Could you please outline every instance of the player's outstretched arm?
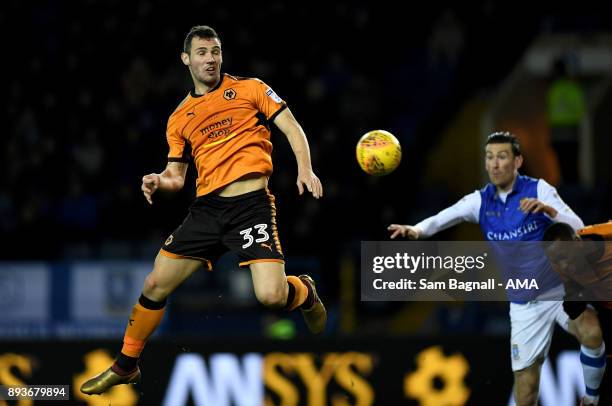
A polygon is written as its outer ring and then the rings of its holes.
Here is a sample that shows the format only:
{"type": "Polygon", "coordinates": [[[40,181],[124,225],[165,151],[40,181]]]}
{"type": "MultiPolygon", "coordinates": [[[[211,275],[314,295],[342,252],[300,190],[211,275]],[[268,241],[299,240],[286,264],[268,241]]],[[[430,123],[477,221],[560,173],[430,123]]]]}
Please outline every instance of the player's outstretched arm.
{"type": "Polygon", "coordinates": [[[391,234],[390,238],[394,239],[398,236],[406,237],[412,240],[428,238],[437,233],[464,221],[475,223],[479,222],[479,214],[481,202],[480,192],[476,191],[465,196],[455,204],[441,211],[435,215],[425,219],[413,226],[407,225],[392,224],[387,227],[391,234]]]}
{"type": "Polygon", "coordinates": [[[298,188],[299,194],[302,195],[304,191],[304,186],[317,199],[323,196],[323,188],[319,179],[315,174],[312,169],[310,153],[308,142],[305,134],[302,128],[288,108],[285,108],[274,120],[275,125],[285,134],[291,146],[293,152],[296,158],[298,169],[298,175],[296,183],[298,188]]]}
{"type": "Polygon", "coordinates": [[[387,229],[391,232],[390,239],[394,239],[398,236],[405,237],[411,240],[417,240],[420,234],[418,228],[408,225],[390,224],[387,229]]]}
{"type": "Polygon", "coordinates": [[[152,195],[159,189],[166,191],[176,192],[182,189],[184,185],[188,164],[180,162],[169,162],[164,171],[158,174],[154,173],[146,175],[142,178],[142,184],[141,189],[147,201],[152,205],[152,195]]]}

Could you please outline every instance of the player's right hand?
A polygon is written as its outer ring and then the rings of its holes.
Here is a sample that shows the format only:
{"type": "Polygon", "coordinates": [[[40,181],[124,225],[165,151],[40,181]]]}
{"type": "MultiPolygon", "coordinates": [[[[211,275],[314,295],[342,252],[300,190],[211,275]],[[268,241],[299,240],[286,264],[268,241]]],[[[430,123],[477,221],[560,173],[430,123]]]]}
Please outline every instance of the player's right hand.
{"type": "Polygon", "coordinates": [[[411,240],[417,240],[419,237],[419,232],[417,228],[413,226],[407,225],[392,224],[388,226],[388,229],[391,233],[390,239],[395,239],[399,235],[406,237],[411,240]]]}
{"type": "Polygon", "coordinates": [[[146,175],[142,178],[142,184],[141,189],[145,197],[149,204],[153,204],[152,199],[152,195],[159,187],[160,182],[160,178],[159,174],[154,173],[146,175]]]}

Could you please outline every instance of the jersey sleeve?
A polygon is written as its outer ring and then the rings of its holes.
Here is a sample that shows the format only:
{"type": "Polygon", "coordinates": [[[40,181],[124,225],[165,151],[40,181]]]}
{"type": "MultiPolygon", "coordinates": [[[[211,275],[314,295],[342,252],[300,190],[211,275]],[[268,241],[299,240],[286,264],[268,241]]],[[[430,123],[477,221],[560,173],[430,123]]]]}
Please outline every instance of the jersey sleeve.
{"type": "Polygon", "coordinates": [[[441,231],[451,227],[461,222],[465,222],[478,223],[481,203],[481,198],[479,190],[465,196],[455,204],[441,211],[437,214],[426,219],[415,225],[418,230],[421,238],[427,238],[441,231]]]}
{"type": "Polygon", "coordinates": [[[168,162],[179,162],[188,163],[191,152],[190,151],[190,145],[183,136],[179,133],[176,121],[173,117],[170,117],[166,132],[166,137],[169,148],[168,158],[168,162]]]}
{"type": "Polygon", "coordinates": [[[272,88],[267,85],[262,81],[258,79],[253,79],[252,92],[253,99],[257,110],[264,114],[268,121],[273,121],[279,113],[283,111],[287,106],[285,102],[276,94],[272,88]]]}
{"type": "Polygon", "coordinates": [[[556,189],[552,186],[542,179],[539,179],[537,189],[538,199],[543,203],[554,208],[557,212],[557,216],[550,219],[555,222],[563,222],[569,224],[574,230],[578,230],[584,227],[584,223],[560,197],[556,189]]]}

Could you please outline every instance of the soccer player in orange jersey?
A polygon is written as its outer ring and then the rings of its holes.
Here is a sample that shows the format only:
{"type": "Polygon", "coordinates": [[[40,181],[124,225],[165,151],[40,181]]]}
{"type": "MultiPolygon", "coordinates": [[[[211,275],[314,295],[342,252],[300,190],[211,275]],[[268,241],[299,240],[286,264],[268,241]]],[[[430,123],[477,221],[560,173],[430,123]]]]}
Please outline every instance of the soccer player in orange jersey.
{"type": "Polygon", "coordinates": [[[603,340],[598,349],[585,352],[582,347],[580,357],[585,375],[586,393],[580,404],[585,406],[592,405],[612,405],[612,377],[606,367],[606,359],[612,359],[612,352],[609,347],[612,342],[612,222],[597,224],[584,227],[576,232],[571,226],[562,222],[553,224],[546,229],[543,239],[546,243],[546,253],[564,281],[566,288],[566,299],[563,304],[564,309],[577,328],[577,333],[591,339],[603,340]],[[592,320],[599,320],[599,325],[592,320]],[[589,380],[593,381],[589,386],[589,380]]]}
{"type": "Polygon", "coordinates": [[[235,77],[221,72],[223,57],[220,38],[214,30],[206,25],[192,28],[185,38],[181,60],[189,69],[194,87],[171,115],[167,127],[167,140],[169,145],[168,164],[162,172],[143,176],[142,191],[150,205],[156,190],[177,191],[183,188],[190,155],[197,169],[197,196],[185,220],[168,238],[156,258],[153,270],[145,280],[142,294],[134,307],[127,326],[121,352],[111,367],[82,385],[81,392],[88,394],[101,394],[114,385],[137,382],[140,378],[138,359],[148,338],[162,320],[167,296],[204,263],[210,270],[215,259],[226,250],[235,251],[241,259],[240,266],[249,266],[257,299],[266,307],[290,310],[300,309],[311,332],[320,333],[326,325],[326,310],[317,294],[313,280],[307,275],[285,276],[283,254],[276,227],[274,196],[269,191],[267,186],[272,167],[269,123],[274,123],[286,136],[296,157],[298,169],[297,185],[300,196],[306,188],[317,199],[323,196],[322,184],[312,169],[308,142],[304,132],[285,103],[272,89],[259,79],[235,77]]]}

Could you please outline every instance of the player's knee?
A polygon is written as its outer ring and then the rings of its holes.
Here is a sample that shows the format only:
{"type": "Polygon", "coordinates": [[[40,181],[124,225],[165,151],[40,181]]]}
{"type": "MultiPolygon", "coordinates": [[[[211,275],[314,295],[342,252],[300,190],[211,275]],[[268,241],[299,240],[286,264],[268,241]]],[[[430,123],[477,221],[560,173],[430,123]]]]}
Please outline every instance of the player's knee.
{"type": "Polygon", "coordinates": [[[603,339],[601,332],[599,328],[593,328],[589,329],[581,334],[581,344],[589,348],[594,349],[600,347],[603,339]]]}
{"type": "Polygon", "coordinates": [[[258,291],[256,295],[259,302],[263,305],[270,308],[281,308],[285,305],[286,301],[286,292],[281,289],[267,289],[259,292],[258,291]]]}
{"type": "Polygon", "coordinates": [[[579,332],[580,343],[585,346],[591,348],[597,348],[601,345],[603,338],[601,329],[598,321],[597,316],[591,309],[587,309],[582,315],[582,319],[578,326],[579,332]]]}
{"type": "Polygon", "coordinates": [[[537,405],[538,395],[538,391],[536,390],[526,390],[528,391],[524,391],[517,396],[515,400],[516,406],[535,406],[537,405]]]}
{"type": "Polygon", "coordinates": [[[541,361],[536,363],[520,371],[515,371],[515,398],[517,406],[533,406],[537,405],[539,389],[539,369],[541,365],[541,361]]]}
{"type": "Polygon", "coordinates": [[[515,395],[515,402],[517,406],[532,406],[537,405],[538,393],[538,387],[535,385],[521,385],[516,388],[515,395]]]}
{"type": "Polygon", "coordinates": [[[158,287],[157,283],[155,279],[152,275],[148,274],[144,281],[143,292],[145,294],[150,293],[153,291],[158,287]]]}
{"type": "Polygon", "coordinates": [[[143,289],[143,294],[147,297],[153,300],[163,300],[170,292],[165,289],[161,286],[153,275],[149,274],[145,279],[143,289]]]}

